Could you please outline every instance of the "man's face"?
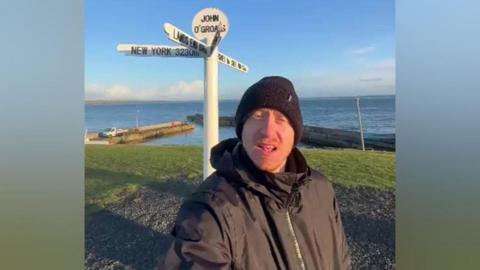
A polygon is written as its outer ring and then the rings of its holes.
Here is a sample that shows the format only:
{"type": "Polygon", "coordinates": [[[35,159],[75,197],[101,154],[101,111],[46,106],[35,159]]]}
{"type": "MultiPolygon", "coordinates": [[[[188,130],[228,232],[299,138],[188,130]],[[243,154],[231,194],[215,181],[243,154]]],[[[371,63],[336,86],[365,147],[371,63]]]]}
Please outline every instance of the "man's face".
{"type": "Polygon", "coordinates": [[[275,173],[284,171],[286,160],[293,147],[294,141],[294,131],[287,118],[279,111],[272,109],[263,108],[254,111],[243,125],[242,138],[243,145],[249,157],[258,168],[264,171],[275,173]]]}

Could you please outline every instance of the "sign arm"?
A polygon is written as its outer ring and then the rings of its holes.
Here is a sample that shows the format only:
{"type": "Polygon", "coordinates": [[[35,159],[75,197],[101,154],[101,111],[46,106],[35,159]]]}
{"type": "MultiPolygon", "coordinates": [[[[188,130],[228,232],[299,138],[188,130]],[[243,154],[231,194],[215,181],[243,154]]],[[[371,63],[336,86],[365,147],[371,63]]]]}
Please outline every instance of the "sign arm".
{"type": "Polygon", "coordinates": [[[169,23],[164,23],[164,29],[169,39],[179,44],[198,52],[203,56],[208,56],[211,52],[209,46],[202,42],[192,37],[183,31],[173,25],[169,23]]]}
{"type": "Polygon", "coordinates": [[[240,71],[244,73],[247,73],[249,69],[248,66],[226,55],[222,53],[218,52],[218,61],[232,68],[240,71]]]}
{"type": "Polygon", "coordinates": [[[198,52],[183,46],[172,46],[158,45],[136,44],[118,44],[117,47],[117,51],[124,54],[128,56],[153,57],[157,56],[164,57],[176,57],[199,58],[203,56],[198,52]]]}

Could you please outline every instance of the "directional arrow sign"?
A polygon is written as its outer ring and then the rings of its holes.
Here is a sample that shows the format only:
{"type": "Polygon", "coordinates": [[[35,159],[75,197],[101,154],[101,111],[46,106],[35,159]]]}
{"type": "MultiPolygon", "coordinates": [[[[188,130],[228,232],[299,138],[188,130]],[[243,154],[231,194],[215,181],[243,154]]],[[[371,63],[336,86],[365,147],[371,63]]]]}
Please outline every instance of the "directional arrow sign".
{"type": "MultiPolygon", "coordinates": [[[[204,43],[192,37],[176,27],[169,23],[164,23],[164,29],[167,34],[169,39],[193,50],[200,53],[200,55],[206,57],[210,55],[212,48],[208,46],[204,43]]],[[[224,54],[219,52],[218,55],[218,61],[230,67],[238,70],[245,73],[248,72],[248,66],[224,54]]],[[[217,37],[215,42],[217,46],[221,38],[217,36],[217,37]]]]}
{"type": "Polygon", "coordinates": [[[117,51],[126,55],[152,57],[152,56],[171,57],[177,57],[198,58],[203,56],[200,53],[191,49],[181,46],[174,46],[152,45],[130,44],[119,44],[117,47],[117,51]]]}
{"type": "Polygon", "coordinates": [[[176,27],[169,23],[165,23],[164,25],[164,29],[167,34],[169,39],[182,45],[195,51],[199,52],[202,56],[206,56],[210,55],[211,51],[210,52],[210,47],[208,46],[204,43],[192,37],[176,27]]]}
{"type": "Polygon", "coordinates": [[[247,73],[248,71],[248,66],[228,56],[224,54],[219,52],[218,55],[218,60],[222,63],[230,67],[238,70],[242,72],[247,73]]]}

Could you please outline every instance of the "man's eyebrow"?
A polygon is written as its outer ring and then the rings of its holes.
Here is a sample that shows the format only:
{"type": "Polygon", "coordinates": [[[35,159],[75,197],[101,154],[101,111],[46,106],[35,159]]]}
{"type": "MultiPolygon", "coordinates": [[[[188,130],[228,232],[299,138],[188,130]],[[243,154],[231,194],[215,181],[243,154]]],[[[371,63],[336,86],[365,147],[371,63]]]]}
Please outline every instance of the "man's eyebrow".
{"type": "Polygon", "coordinates": [[[275,110],[274,115],[280,118],[286,118],[286,116],[280,112],[276,111],[275,110]]]}
{"type": "Polygon", "coordinates": [[[260,108],[260,109],[255,110],[255,112],[259,112],[264,113],[268,112],[268,109],[264,108],[260,108]]]}

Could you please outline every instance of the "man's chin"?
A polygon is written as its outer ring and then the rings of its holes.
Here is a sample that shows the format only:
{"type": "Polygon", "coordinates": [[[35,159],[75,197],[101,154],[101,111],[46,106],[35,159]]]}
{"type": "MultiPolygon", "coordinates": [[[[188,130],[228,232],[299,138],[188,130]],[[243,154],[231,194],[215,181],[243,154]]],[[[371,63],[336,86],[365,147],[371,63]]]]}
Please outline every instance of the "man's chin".
{"type": "Polygon", "coordinates": [[[265,162],[254,162],[257,168],[263,171],[273,173],[279,172],[279,168],[281,167],[281,164],[273,164],[265,162]]]}

